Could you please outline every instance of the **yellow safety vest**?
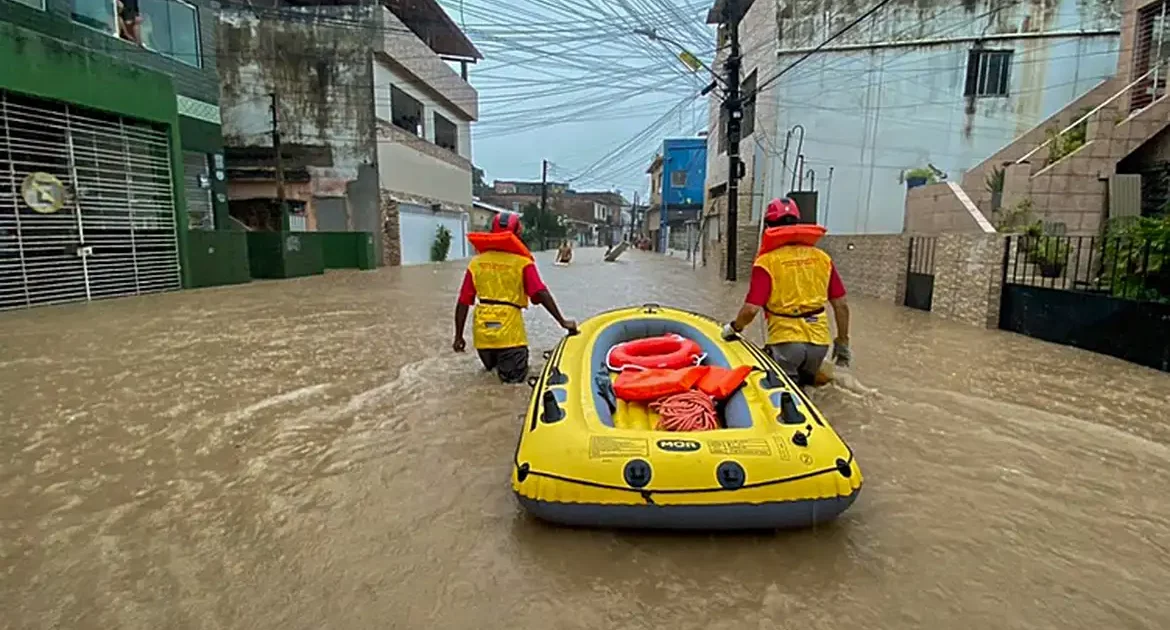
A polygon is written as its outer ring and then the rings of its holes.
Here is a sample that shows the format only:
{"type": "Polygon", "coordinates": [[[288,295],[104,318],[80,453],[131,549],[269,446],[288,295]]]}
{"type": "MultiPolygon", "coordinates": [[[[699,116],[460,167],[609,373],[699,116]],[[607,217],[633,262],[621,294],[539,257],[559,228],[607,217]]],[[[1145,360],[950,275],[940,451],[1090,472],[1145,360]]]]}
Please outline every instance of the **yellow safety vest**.
{"type": "Polygon", "coordinates": [[[790,245],[780,247],[759,256],[753,264],[768,273],[772,280],[771,294],[765,306],[768,330],[767,343],[772,344],[795,342],[825,345],[831,344],[831,336],[826,309],[827,292],[832,266],[830,255],[815,247],[802,245],[790,245]]]}
{"type": "Polygon", "coordinates": [[[530,304],[524,288],[523,269],[534,262],[524,256],[498,251],[487,251],[472,258],[469,265],[478,300],[474,310],[473,329],[473,342],[476,349],[496,349],[528,346],[522,311],[530,304]]]}

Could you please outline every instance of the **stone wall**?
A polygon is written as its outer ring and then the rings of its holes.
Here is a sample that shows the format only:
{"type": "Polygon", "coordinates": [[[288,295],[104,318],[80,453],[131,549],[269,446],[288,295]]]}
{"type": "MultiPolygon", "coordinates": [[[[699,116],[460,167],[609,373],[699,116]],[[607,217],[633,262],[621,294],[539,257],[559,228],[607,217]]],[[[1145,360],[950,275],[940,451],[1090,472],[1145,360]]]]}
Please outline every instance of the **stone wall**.
{"type": "Polygon", "coordinates": [[[909,239],[902,235],[829,235],[820,241],[820,247],[831,255],[848,293],[862,295],[898,304],[903,303],[905,288],[905,276],[909,239]]]}
{"type": "Polygon", "coordinates": [[[937,237],[934,258],[934,285],[931,311],[945,318],[987,328],[997,328],[1002,285],[1004,236],[999,234],[983,235],[967,235],[950,234],[937,237]]]}
{"type": "MultiPolygon", "coordinates": [[[[993,328],[997,326],[1002,283],[1002,265],[1004,237],[998,234],[946,234],[934,238],[934,283],[932,312],[941,317],[982,327],[993,328]]],[[[866,296],[901,305],[905,295],[905,281],[911,236],[907,235],[837,235],[824,237],[819,246],[831,255],[849,294],[866,296]]]]}
{"type": "Polygon", "coordinates": [[[381,194],[382,246],[382,264],[389,266],[401,266],[401,249],[399,215],[398,203],[389,191],[382,190],[381,194]]]}

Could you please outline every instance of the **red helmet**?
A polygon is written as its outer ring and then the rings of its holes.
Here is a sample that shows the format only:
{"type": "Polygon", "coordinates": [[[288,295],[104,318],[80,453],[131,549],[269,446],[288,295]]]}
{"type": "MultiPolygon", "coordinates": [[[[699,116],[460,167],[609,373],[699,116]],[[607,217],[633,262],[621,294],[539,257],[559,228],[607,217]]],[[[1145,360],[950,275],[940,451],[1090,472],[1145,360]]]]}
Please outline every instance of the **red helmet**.
{"type": "Polygon", "coordinates": [[[791,216],[800,219],[800,212],[796,203],[792,200],[788,198],[778,198],[772,200],[768,205],[766,209],[765,218],[765,222],[775,222],[786,216],[791,216]]]}
{"type": "Polygon", "coordinates": [[[518,214],[501,212],[497,214],[492,221],[492,232],[505,232],[510,231],[519,236],[522,230],[521,220],[518,214]]]}

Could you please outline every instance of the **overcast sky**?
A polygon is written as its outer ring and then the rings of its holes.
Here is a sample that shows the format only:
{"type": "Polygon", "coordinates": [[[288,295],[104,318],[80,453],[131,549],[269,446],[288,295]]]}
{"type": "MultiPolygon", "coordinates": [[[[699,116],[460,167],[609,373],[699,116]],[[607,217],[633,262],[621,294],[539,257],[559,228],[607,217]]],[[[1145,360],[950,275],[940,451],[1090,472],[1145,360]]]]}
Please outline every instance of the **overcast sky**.
{"type": "Polygon", "coordinates": [[[480,120],[473,125],[472,148],[475,165],[486,170],[486,179],[540,179],[541,159],[551,161],[550,179],[569,182],[577,189],[619,189],[629,199],[636,190],[643,196],[648,188],[645,171],[664,138],[693,136],[706,128],[706,102],[696,94],[710,80],[690,72],[675,56],[679,49],[633,33],[635,28],[651,28],[673,39],[709,62],[714,48],[714,30],[703,23],[711,0],[609,0],[593,4],[588,0],[441,0],[451,17],[462,26],[486,59],[471,68],[471,81],[480,93],[480,120]]]}

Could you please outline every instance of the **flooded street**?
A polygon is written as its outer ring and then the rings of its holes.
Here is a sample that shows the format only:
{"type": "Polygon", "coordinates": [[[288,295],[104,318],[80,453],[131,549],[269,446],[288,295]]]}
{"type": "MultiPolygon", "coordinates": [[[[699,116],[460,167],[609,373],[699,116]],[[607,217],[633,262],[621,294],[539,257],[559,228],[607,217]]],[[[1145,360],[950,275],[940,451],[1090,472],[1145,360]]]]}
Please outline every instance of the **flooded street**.
{"type": "MultiPolygon", "coordinates": [[[[832,526],[796,533],[701,536],[554,529],[528,519],[510,494],[509,467],[528,386],[503,386],[469,354],[451,353],[451,312],[464,265],[449,263],[306,279],[0,314],[0,628],[112,629],[659,628],[761,629],[918,628],[1073,629],[1170,628],[1170,606],[1162,595],[1170,581],[1170,441],[1170,376],[1110,358],[996,331],[981,330],[871,300],[853,298],[855,374],[875,394],[864,396],[831,387],[817,393],[817,403],[856,452],[867,483],[856,505],[832,526]]],[[[604,308],[653,301],[730,318],[746,289],[693,279],[688,262],[629,251],[616,266],[601,264],[601,250],[580,250],[568,268],[551,266],[551,251],[539,257],[541,270],[567,316],[582,319],[604,308]]],[[[527,315],[535,363],[560,333],[539,307],[527,315]]]]}

